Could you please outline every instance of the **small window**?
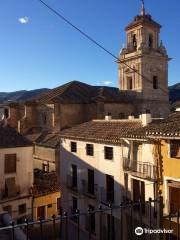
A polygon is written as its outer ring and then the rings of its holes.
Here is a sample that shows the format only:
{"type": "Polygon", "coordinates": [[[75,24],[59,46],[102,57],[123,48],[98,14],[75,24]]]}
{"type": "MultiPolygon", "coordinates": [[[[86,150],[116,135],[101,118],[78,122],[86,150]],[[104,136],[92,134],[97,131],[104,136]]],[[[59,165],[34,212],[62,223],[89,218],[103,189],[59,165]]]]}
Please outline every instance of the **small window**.
{"type": "Polygon", "coordinates": [[[71,152],[77,152],[77,143],[75,142],[71,142],[71,152]]]}
{"type": "Polygon", "coordinates": [[[153,48],[153,37],[150,33],[149,38],[149,48],[153,48]]]}
{"type": "Polygon", "coordinates": [[[47,162],[48,163],[44,163],[43,162],[42,167],[43,172],[49,172],[49,163],[47,162]]]}
{"type": "Polygon", "coordinates": [[[86,154],[89,156],[93,156],[94,154],[94,148],[93,144],[86,144],[86,154]]]}
{"type": "Polygon", "coordinates": [[[60,210],[61,208],[60,198],[57,198],[57,202],[56,200],[57,204],[57,210],[60,210]]]}
{"type": "Polygon", "coordinates": [[[5,174],[12,173],[16,173],[16,154],[5,154],[5,174]]]}
{"type": "Polygon", "coordinates": [[[132,90],[133,88],[133,82],[132,77],[127,77],[127,90],[132,90]]]}
{"type": "Polygon", "coordinates": [[[170,157],[173,158],[180,158],[180,141],[176,140],[172,140],[171,142],[170,140],[170,157]]]}
{"type": "Polygon", "coordinates": [[[110,160],[114,159],[113,158],[113,147],[104,147],[104,158],[110,160]]]}
{"type": "Polygon", "coordinates": [[[158,89],[158,77],[157,76],[153,76],[153,89],[158,89]]]}
{"type": "Polygon", "coordinates": [[[23,214],[26,213],[26,204],[21,204],[20,206],[19,204],[18,210],[19,214],[23,214]]]}
{"type": "Polygon", "coordinates": [[[76,197],[72,197],[72,214],[75,214],[78,207],[78,201],[76,197]]]}
{"type": "Polygon", "coordinates": [[[133,34],[133,47],[135,51],[137,48],[137,43],[136,34],[133,34]]]}
{"type": "Polygon", "coordinates": [[[48,204],[47,207],[48,208],[52,208],[52,204],[48,204]]]}
{"type": "Polygon", "coordinates": [[[11,214],[12,210],[12,206],[10,205],[5,206],[3,207],[3,211],[7,212],[11,214]]]}

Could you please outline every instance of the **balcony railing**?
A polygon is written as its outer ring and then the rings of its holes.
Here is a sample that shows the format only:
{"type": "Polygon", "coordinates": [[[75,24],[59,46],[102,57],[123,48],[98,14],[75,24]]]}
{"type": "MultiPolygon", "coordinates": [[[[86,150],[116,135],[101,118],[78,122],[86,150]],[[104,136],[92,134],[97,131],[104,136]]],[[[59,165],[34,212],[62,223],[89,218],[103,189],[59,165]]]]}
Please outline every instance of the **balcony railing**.
{"type": "Polygon", "coordinates": [[[139,177],[152,180],[156,180],[157,176],[157,171],[156,166],[148,162],[144,162],[136,161],[125,158],[123,160],[123,168],[125,171],[129,171],[135,175],[139,177]]]}
{"type": "Polygon", "coordinates": [[[114,196],[115,194],[113,190],[111,191],[107,191],[105,188],[101,187],[100,190],[100,202],[103,204],[108,205],[114,203],[114,196]]]}
{"type": "Polygon", "coordinates": [[[88,181],[84,179],[81,180],[82,184],[82,188],[81,190],[83,195],[87,196],[87,197],[95,199],[98,198],[98,186],[99,185],[95,184],[91,186],[88,185],[88,181]]]}
{"type": "Polygon", "coordinates": [[[78,192],[77,179],[76,177],[75,179],[75,177],[71,175],[67,175],[67,180],[66,184],[67,188],[68,188],[74,192],[78,192]]]}

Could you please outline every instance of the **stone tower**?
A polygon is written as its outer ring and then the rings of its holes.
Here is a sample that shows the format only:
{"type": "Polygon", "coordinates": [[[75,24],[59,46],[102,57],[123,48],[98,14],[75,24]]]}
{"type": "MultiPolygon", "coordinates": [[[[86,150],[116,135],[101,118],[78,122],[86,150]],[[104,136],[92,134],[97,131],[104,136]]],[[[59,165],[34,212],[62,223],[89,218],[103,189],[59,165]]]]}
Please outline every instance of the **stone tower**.
{"type": "Polygon", "coordinates": [[[144,1],[142,1],[141,10],[140,15],[136,16],[134,19],[125,29],[127,36],[127,47],[125,44],[122,48],[120,52],[118,64],[119,74],[119,83],[121,91],[125,91],[129,94],[134,96],[136,107],[137,114],[148,109],[154,117],[165,117],[169,112],[169,105],[168,82],[168,63],[169,59],[167,54],[166,49],[163,44],[160,40],[160,33],[161,25],[154,21],[151,16],[145,12],[144,1]]]}

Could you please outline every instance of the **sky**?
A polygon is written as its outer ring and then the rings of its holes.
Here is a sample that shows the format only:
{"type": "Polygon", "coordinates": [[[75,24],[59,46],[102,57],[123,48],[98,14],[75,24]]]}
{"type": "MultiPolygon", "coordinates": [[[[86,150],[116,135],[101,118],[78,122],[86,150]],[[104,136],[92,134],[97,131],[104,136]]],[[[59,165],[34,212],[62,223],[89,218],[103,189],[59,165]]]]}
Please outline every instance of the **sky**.
{"type": "MultiPolygon", "coordinates": [[[[104,52],[60,19],[46,8],[37,0],[0,0],[0,29],[1,33],[0,42],[0,92],[6,92],[20,90],[24,89],[28,90],[40,88],[52,88],[73,80],[77,80],[94,85],[99,85],[118,86],[118,77],[117,66],[113,58],[104,52]]],[[[118,55],[123,43],[127,41],[124,29],[140,11],[140,0],[43,0],[64,15],[68,19],[81,29],[87,33],[114,54],[118,55]]],[[[180,4],[180,0],[145,0],[146,12],[150,13],[154,19],[162,25],[161,34],[161,38],[168,51],[169,55],[172,59],[169,64],[169,86],[180,82],[180,22],[179,18],[180,4]]]]}

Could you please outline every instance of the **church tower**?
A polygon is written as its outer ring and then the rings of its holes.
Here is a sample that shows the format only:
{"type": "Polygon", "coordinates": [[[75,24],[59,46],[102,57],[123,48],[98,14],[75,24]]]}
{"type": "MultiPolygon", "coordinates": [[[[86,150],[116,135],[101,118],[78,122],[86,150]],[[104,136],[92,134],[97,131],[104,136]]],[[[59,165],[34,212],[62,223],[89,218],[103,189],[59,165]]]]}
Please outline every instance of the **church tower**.
{"type": "Polygon", "coordinates": [[[169,60],[166,49],[163,44],[160,40],[160,33],[161,25],[154,21],[151,16],[145,12],[144,1],[142,0],[140,15],[136,16],[134,19],[125,29],[127,37],[127,45],[123,46],[120,52],[118,64],[119,74],[119,83],[121,91],[126,91],[128,95],[133,95],[135,101],[135,105],[137,113],[141,113],[141,112],[149,109],[154,117],[165,117],[169,112],[169,105],[168,82],[168,62],[169,60]]]}

